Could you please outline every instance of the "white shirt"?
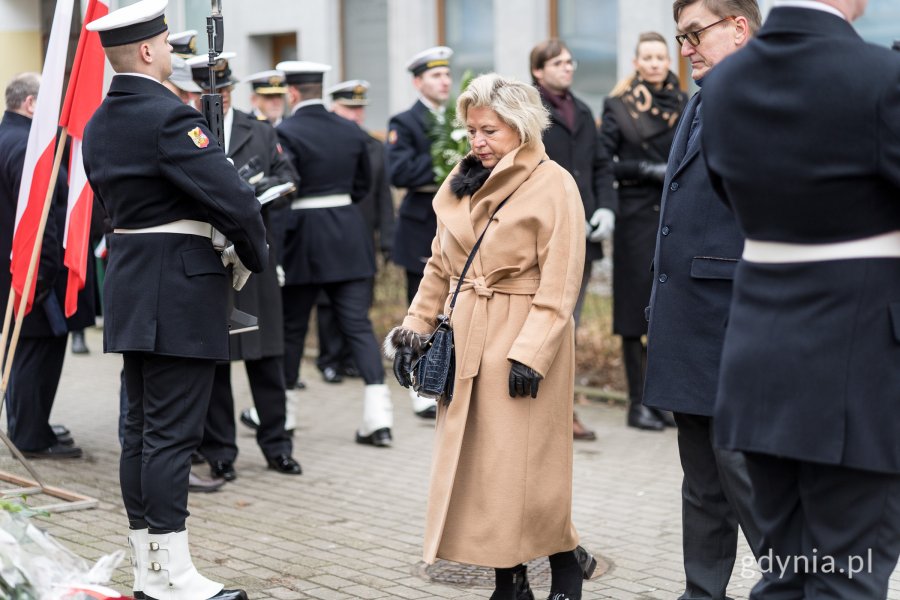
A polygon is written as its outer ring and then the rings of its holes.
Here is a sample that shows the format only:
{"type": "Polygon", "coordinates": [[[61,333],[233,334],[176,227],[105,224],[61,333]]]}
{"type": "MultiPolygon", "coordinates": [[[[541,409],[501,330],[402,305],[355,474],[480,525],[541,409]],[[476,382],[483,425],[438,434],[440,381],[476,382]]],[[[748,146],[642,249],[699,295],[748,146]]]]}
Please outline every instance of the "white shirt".
{"type": "Polygon", "coordinates": [[[315,98],[302,101],[292,108],[291,115],[295,114],[297,110],[303,107],[308,106],[319,104],[324,106],[324,100],[320,98],[315,98]]]}
{"type": "Polygon", "coordinates": [[[804,8],[807,9],[818,10],[833,14],[847,21],[847,17],[837,9],[825,3],[814,0],[774,0],[773,8],[784,7],[804,8]]]}
{"type": "Polygon", "coordinates": [[[234,110],[231,106],[228,111],[224,116],[223,124],[225,151],[226,155],[228,154],[234,118],[234,110]]]}
{"type": "Polygon", "coordinates": [[[444,115],[446,108],[445,106],[436,104],[420,94],[418,98],[430,111],[440,116],[444,115]]]}

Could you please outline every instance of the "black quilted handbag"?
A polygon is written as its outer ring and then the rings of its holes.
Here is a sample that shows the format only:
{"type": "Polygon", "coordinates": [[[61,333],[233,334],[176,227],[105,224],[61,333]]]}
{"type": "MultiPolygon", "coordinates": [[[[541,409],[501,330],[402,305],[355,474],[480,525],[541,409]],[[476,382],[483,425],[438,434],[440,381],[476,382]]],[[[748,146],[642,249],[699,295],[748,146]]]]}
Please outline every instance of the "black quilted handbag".
{"type": "Polygon", "coordinates": [[[455,356],[453,331],[450,322],[455,303],[466,275],[486,233],[488,227],[501,207],[507,202],[508,198],[497,206],[469,255],[460,276],[449,306],[449,315],[438,315],[436,328],[424,345],[424,352],[412,367],[412,387],[422,397],[437,399],[442,399],[448,405],[453,396],[455,373],[455,356]]]}

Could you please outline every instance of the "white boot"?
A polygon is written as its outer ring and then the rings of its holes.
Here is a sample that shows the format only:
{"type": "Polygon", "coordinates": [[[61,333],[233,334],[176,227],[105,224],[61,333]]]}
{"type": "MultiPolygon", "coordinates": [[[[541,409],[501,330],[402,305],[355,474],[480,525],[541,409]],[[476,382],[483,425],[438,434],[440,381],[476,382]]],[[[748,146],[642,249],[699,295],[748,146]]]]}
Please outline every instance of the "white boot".
{"type": "Polygon", "coordinates": [[[189,549],[187,530],[175,533],[161,534],[147,534],[148,542],[148,568],[144,582],[144,595],[155,600],[198,600],[211,598],[223,590],[223,584],[211,581],[199,574],[192,562],[189,549]]]}
{"type": "Polygon", "coordinates": [[[288,432],[292,432],[298,426],[298,416],[300,400],[299,391],[295,389],[286,389],[286,406],[285,429],[288,432]]]}
{"type": "Polygon", "coordinates": [[[413,411],[419,416],[425,418],[434,418],[435,416],[437,404],[435,399],[422,397],[413,389],[409,389],[409,394],[412,404],[413,411]]]}
{"type": "Polygon", "coordinates": [[[132,567],[134,582],[132,587],[134,598],[143,598],[144,580],[146,571],[148,567],[148,529],[143,529],[130,529],[127,537],[130,554],[130,559],[132,567]]]}
{"type": "Polygon", "coordinates": [[[387,430],[387,444],[376,443],[375,445],[390,445],[390,429],[393,425],[393,406],[390,391],[386,384],[371,384],[365,386],[363,422],[357,434],[357,441],[361,443],[373,443],[365,440],[373,435],[372,434],[383,430],[387,430]]]}

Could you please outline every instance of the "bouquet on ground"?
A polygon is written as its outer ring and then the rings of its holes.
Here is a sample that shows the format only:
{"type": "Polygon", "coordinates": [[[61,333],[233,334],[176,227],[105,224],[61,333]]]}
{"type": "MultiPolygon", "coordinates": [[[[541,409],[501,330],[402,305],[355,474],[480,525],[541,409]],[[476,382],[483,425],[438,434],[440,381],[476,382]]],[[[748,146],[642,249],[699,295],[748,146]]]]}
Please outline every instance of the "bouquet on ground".
{"type": "MultiPolygon", "coordinates": [[[[456,99],[451,97],[443,115],[429,113],[429,121],[428,136],[431,142],[431,156],[436,185],[441,185],[455,167],[469,151],[469,146],[465,127],[456,123],[456,99]]],[[[471,71],[467,70],[463,75],[460,87],[460,93],[464,92],[474,77],[471,71]]]]}

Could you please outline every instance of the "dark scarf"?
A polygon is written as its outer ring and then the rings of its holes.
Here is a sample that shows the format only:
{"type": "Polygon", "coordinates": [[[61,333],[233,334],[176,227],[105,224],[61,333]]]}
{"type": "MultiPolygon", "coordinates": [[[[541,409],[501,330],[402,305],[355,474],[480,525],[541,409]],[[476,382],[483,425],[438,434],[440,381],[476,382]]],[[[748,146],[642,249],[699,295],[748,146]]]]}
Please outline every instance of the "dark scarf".
{"type": "Polygon", "coordinates": [[[481,188],[491,174],[491,170],[484,167],[479,159],[475,155],[469,154],[461,161],[459,169],[450,182],[450,189],[457,197],[461,199],[466,196],[472,196],[481,188]]]}
{"type": "Polygon", "coordinates": [[[559,114],[562,118],[563,122],[570,131],[573,131],[575,126],[575,104],[574,99],[571,93],[567,91],[561,96],[553,93],[542,86],[538,85],[538,89],[543,99],[553,107],[559,114]]]}
{"type": "Polygon", "coordinates": [[[677,77],[670,71],[661,88],[656,90],[654,86],[645,84],[639,77],[635,76],[627,90],[620,97],[634,123],[638,134],[642,140],[648,140],[669,130],[675,126],[686,102],[686,96],[680,91],[677,77]]]}

